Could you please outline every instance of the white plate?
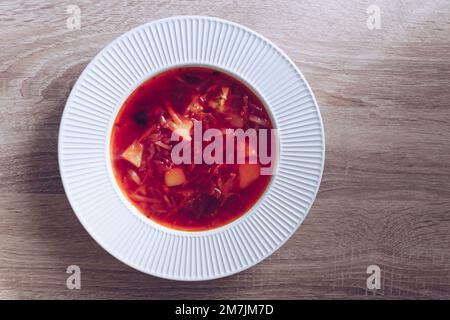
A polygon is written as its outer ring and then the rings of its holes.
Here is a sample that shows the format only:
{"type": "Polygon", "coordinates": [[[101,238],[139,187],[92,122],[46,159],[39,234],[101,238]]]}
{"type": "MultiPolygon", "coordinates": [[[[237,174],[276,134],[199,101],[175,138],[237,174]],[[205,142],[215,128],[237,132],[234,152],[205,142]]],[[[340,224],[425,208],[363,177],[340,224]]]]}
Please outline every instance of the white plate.
{"type": "Polygon", "coordinates": [[[71,205],[82,224],[95,240],[112,255],[134,268],[146,273],[160,277],[181,280],[204,280],[227,276],[253,266],[277,250],[299,227],[309,210],[318,191],[324,164],[324,133],[319,109],[309,86],[296,66],[278,47],[260,35],[238,24],[215,18],[191,16],[179,16],[152,22],[138,27],[115,40],[98,54],[82,73],[72,90],[65,107],[60,126],[58,156],[63,184],[71,205]],[[128,95],[144,81],[163,70],[182,65],[203,65],[224,70],[247,83],[265,102],[273,115],[279,136],[279,149],[278,170],[263,198],[246,214],[232,223],[216,229],[199,232],[186,232],[169,229],[148,219],[126,200],[116,183],[111,170],[109,155],[110,130],[117,113],[128,95]]]}

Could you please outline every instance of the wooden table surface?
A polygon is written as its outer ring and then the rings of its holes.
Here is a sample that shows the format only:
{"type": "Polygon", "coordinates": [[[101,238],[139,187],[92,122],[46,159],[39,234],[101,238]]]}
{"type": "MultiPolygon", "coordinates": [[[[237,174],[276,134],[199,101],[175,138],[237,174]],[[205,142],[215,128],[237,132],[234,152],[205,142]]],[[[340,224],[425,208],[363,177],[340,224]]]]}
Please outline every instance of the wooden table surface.
{"type": "Polygon", "coordinates": [[[420,1],[324,1],[262,1],[24,1],[2,0],[0,7],[0,298],[166,298],[219,299],[242,298],[450,298],[450,0],[420,1]],[[107,44],[122,33],[151,20],[181,14],[218,16],[247,26],[269,38],[285,51],[301,69],[315,92],[324,120],[327,147],[324,175],[319,194],[304,224],[287,243],[267,260],[239,274],[214,281],[187,283],[159,279],[136,271],[107,254],[86,232],[76,218],[63,191],[57,165],[57,135],[62,111],[72,86],[89,61],[107,44]],[[68,265],[78,265],[81,269],[81,290],[69,290],[66,286],[68,265]],[[67,27],[67,6],[72,3],[80,7],[81,28],[72,30],[67,27]],[[378,265],[381,270],[381,289],[367,290],[368,265],[378,265]],[[370,29],[367,25],[371,4],[380,8],[380,29],[370,29]]]}

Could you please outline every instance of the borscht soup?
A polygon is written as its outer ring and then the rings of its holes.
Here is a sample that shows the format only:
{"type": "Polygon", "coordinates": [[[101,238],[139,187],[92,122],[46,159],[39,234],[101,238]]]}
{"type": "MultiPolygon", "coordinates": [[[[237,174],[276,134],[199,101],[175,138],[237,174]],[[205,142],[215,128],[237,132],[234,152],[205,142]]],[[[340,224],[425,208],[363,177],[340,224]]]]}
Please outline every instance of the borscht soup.
{"type": "Polygon", "coordinates": [[[111,154],[112,170],[119,187],[127,199],[144,215],[155,222],[170,228],[187,231],[200,231],[216,228],[227,224],[242,216],[254,206],[268,187],[272,175],[263,172],[272,165],[275,151],[270,134],[274,126],[264,104],[244,83],[223,72],[204,67],[179,67],[160,73],[141,84],[128,98],[121,108],[114,122],[111,135],[111,154]]]}

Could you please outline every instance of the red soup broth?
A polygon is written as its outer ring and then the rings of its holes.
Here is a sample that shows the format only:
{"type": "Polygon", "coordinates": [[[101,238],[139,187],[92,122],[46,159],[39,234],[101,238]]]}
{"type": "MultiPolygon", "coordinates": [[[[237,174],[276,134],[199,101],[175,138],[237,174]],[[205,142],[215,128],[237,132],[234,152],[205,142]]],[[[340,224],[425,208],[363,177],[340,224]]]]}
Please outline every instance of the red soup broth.
{"type": "MultiPolygon", "coordinates": [[[[115,120],[111,136],[111,154],[113,173],[122,192],[139,211],[152,220],[170,228],[188,231],[198,231],[216,228],[227,224],[243,215],[255,204],[265,191],[270,181],[270,175],[260,175],[261,162],[258,155],[256,164],[220,164],[216,163],[210,164],[174,164],[171,155],[172,149],[179,141],[193,139],[193,120],[201,122],[203,131],[210,128],[216,128],[223,132],[227,129],[272,129],[273,125],[264,105],[252,91],[241,82],[222,72],[203,67],[184,67],[165,71],[146,81],[133,92],[122,106],[115,120]],[[178,141],[171,141],[172,131],[180,132],[178,141]]],[[[203,149],[210,142],[203,142],[203,149]]],[[[195,150],[191,143],[192,156],[195,150]]],[[[272,151],[269,144],[269,156],[272,151]]],[[[249,149],[244,154],[248,156],[249,149]]]]}

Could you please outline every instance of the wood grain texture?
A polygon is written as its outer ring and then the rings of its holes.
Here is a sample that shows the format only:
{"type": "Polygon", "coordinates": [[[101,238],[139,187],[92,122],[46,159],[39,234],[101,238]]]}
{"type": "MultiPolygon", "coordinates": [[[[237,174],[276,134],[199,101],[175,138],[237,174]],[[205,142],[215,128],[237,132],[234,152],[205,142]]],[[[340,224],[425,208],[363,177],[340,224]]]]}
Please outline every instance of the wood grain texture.
{"type": "Polygon", "coordinates": [[[0,298],[149,298],[227,299],[232,298],[450,298],[450,2],[446,0],[422,1],[324,1],[262,1],[72,1],[81,8],[81,30],[69,30],[66,26],[68,1],[3,1],[0,7],[0,298]],[[180,14],[193,14],[218,16],[246,25],[270,39],[283,49],[301,69],[316,94],[324,120],[327,143],[325,171],[320,191],[312,209],[299,231],[274,255],[251,269],[227,278],[207,282],[185,283],[159,279],[135,271],[110,256],[90,237],[77,220],[65,197],[58,171],[57,158],[57,135],[60,118],[69,92],[85,66],[102,48],[119,35],[143,23],[156,19],[180,14]],[[382,273],[382,288],[374,292],[366,289],[366,267],[372,264],[380,266],[382,273]],[[66,267],[72,264],[80,265],[82,272],[82,290],[66,289],[66,267]],[[368,30],[366,10],[373,3],[381,8],[381,30],[368,30]]]}

